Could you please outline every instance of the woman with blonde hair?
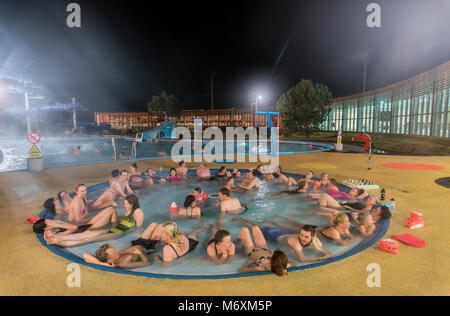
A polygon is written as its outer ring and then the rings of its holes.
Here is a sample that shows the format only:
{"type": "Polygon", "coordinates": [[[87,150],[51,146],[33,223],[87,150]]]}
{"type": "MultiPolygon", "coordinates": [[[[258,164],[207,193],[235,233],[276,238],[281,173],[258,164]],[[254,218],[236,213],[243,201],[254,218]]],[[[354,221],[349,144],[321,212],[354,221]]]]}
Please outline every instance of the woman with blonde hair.
{"type": "Polygon", "coordinates": [[[170,267],[174,259],[182,257],[191,252],[195,250],[199,243],[198,238],[198,233],[205,230],[205,228],[200,228],[195,230],[187,236],[180,232],[176,223],[172,222],[169,222],[162,224],[161,235],[161,240],[167,244],[163,249],[163,256],[156,256],[154,260],[163,267],[170,267]]]}

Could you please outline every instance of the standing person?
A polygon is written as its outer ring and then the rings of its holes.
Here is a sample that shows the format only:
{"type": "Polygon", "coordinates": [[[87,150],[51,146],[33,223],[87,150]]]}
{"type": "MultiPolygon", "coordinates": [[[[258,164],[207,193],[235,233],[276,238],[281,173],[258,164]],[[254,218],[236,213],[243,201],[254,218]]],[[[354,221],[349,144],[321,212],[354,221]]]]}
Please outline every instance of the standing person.
{"type": "MultiPolygon", "coordinates": [[[[331,253],[322,246],[322,244],[316,235],[316,226],[310,225],[303,225],[298,233],[294,233],[291,231],[280,228],[264,227],[260,227],[261,230],[266,240],[280,243],[293,249],[299,261],[303,263],[306,262],[314,262],[328,259],[332,257],[331,253]],[[303,253],[303,248],[307,248],[311,246],[315,248],[314,249],[323,255],[320,257],[305,257],[303,253]]],[[[257,224],[239,217],[235,217],[232,221],[239,221],[248,227],[251,228],[257,224]]],[[[277,217],[284,218],[279,216],[277,217]]]]}
{"type": "Polygon", "coordinates": [[[187,236],[180,232],[177,225],[173,222],[169,222],[162,225],[162,229],[161,236],[162,241],[166,243],[163,249],[163,256],[155,256],[155,261],[163,267],[166,268],[171,266],[174,259],[182,257],[195,250],[195,249],[199,243],[198,238],[198,234],[205,229],[203,228],[195,230],[187,236]]]}
{"type": "Polygon", "coordinates": [[[263,234],[258,226],[252,226],[253,241],[248,227],[243,227],[240,232],[238,238],[242,243],[245,252],[248,257],[247,262],[239,268],[239,272],[271,271],[279,276],[283,276],[287,274],[287,268],[296,266],[296,263],[288,261],[286,254],[282,251],[278,249],[272,252],[268,246],[263,234]],[[251,266],[256,265],[256,268],[251,266]]]}

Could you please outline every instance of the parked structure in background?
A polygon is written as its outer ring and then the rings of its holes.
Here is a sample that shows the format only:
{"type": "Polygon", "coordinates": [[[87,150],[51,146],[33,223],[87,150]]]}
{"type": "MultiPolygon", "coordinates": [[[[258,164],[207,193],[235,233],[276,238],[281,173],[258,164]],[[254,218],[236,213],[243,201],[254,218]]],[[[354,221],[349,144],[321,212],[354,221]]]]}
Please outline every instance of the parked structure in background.
{"type": "MultiPolygon", "coordinates": [[[[449,61],[433,69],[409,79],[387,86],[355,95],[337,98],[332,100],[332,109],[322,127],[323,131],[330,131],[359,132],[405,134],[432,136],[450,137],[450,61],[449,61]]],[[[248,127],[254,124],[258,127],[268,126],[266,115],[257,115],[253,121],[254,113],[251,109],[216,109],[214,110],[184,110],[181,115],[176,121],[177,125],[194,127],[194,118],[203,118],[203,126],[232,127],[237,126],[248,127]]],[[[96,123],[109,123],[113,129],[144,129],[153,128],[158,122],[158,117],[145,112],[139,113],[95,113],[96,123]]],[[[278,116],[272,118],[275,127],[283,127],[282,118],[278,116]]],[[[273,107],[265,110],[274,111],[273,107]]]]}
{"type": "MultiPolygon", "coordinates": [[[[266,115],[257,114],[254,122],[253,118],[255,114],[249,109],[217,109],[213,110],[183,110],[182,115],[176,119],[176,124],[180,126],[194,127],[194,118],[203,118],[203,126],[232,127],[238,126],[247,127],[253,126],[253,121],[257,127],[269,127],[266,115]]],[[[135,112],[131,113],[113,112],[107,112],[99,113],[95,112],[96,124],[105,123],[110,124],[112,129],[146,129],[155,127],[158,122],[158,117],[154,116],[150,116],[147,112],[135,112]]],[[[275,127],[282,127],[282,121],[280,116],[276,115],[271,118],[275,127]]]]}
{"type": "Polygon", "coordinates": [[[327,120],[323,126],[322,130],[336,131],[365,132],[403,134],[450,137],[450,102],[449,98],[450,92],[450,61],[447,62],[433,69],[409,79],[387,86],[355,95],[333,99],[332,108],[327,120]]]}

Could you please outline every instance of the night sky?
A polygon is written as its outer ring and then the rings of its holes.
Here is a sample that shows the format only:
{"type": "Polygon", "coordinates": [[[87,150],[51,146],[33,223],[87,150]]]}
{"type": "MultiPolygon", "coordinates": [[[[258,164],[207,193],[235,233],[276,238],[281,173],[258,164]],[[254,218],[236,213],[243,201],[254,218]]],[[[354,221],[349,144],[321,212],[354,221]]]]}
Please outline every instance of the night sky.
{"type": "Polygon", "coordinates": [[[450,0],[332,0],[286,1],[282,0],[198,1],[86,1],[0,0],[0,69],[22,73],[47,86],[54,102],[70,102],[72,96],[88,105],[92,111],[144,111],[152,95],[158,95],[164,90],[180,99],[185,109],[210,108],[210,73],[215,69],[214,89],[215,108],[248,107],[259,93],[263,96],[262,105],[274,105],[281,95],[304,77],[328,85],[335,97],[362,92],[363,62],[367,55],[367,90],[403,80],[434,67],[450,59],[450,0]],[[68,28],[66,7],[71,1],[81,5],[81,28],[68,28]],[[366,7],[371,1],[381,5],[381,28],[368,28],[366,7]]]}

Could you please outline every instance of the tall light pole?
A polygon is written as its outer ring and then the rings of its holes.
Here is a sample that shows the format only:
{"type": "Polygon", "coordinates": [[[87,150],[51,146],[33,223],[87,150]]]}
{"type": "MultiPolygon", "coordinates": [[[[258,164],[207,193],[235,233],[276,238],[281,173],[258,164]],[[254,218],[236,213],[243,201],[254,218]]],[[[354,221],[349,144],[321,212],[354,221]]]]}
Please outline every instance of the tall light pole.
{"type": "Polygon", "coordinates": [[[261,97],[260,95],[256,97],[255,104],[254,122],[255,122],[254,126],[256,127],[256,121],[257,123],[256,116],[256,112],[258,111],[257,106],[258,108],[258,99],[260,100],[262,99],[262,95],[261,97]]]}

